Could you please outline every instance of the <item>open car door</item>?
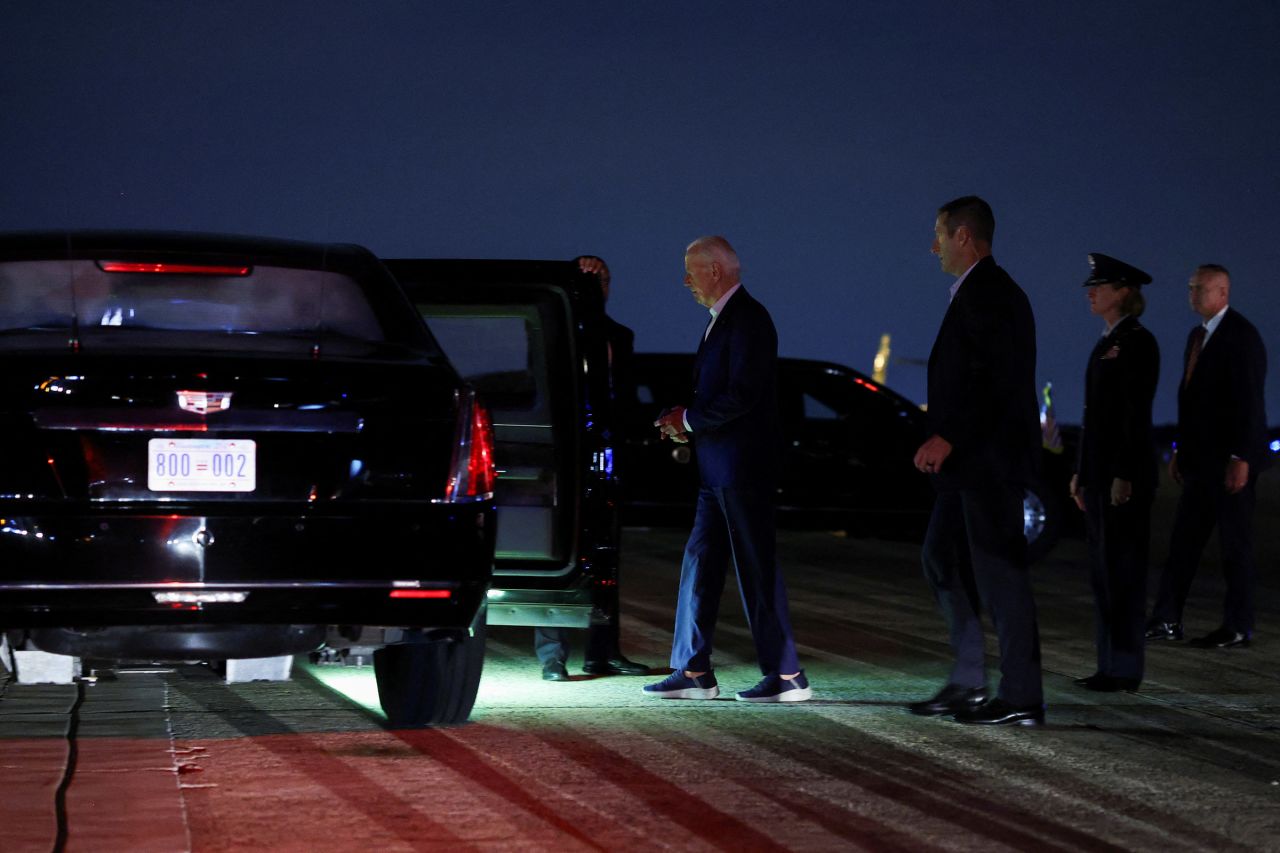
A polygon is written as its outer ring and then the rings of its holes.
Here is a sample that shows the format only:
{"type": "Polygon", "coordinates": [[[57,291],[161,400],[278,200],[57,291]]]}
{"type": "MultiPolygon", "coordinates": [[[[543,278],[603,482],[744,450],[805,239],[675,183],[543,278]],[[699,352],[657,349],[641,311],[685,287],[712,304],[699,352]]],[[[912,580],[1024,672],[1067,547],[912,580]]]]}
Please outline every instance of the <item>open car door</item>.
{"type": "Polygon", "coordinates": [[[604,600],[616,591],[619,536],[617,482],[613,475],[614,421],[610,398],[603,298],[598,279],[581,273],[573,262],[394,259],[383,262],[399,280],[457,371],[473,386],[492,413],[495,441],[497,523],[494,580],[489,596],[489,624],[582,627],[610,619],[604,600]]]}

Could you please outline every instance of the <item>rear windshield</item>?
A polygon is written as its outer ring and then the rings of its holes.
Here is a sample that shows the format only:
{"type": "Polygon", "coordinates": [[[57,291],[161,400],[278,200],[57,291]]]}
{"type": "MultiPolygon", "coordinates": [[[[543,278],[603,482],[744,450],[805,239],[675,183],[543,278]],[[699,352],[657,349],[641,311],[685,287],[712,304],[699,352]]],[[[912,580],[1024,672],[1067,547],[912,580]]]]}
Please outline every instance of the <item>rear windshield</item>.
{"type": "Polygon", "coordinates": [[[168,346],[183,336],[191,343],[211,337],[253,339],[259,337],[385,341],[384,331],[359,282],[343,273],[271,266],[251,266],[245,275],[176,274],[165,272],[108,272],[95,260],[0,262],[0,346],[20,338],[24,347],[44,337],[65,346],[68,332],[77,328],[82,342],[113,347],[168,346]]]}

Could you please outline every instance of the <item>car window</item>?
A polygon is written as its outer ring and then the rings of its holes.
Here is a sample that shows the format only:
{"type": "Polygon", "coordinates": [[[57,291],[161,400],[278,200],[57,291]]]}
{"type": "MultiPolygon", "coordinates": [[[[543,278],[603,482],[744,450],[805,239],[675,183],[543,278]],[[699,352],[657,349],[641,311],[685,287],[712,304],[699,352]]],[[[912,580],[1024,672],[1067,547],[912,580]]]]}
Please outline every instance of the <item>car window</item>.
{"type": "Polygon", "coordinates": [[[504,310],[521,312],[516,315],[495,315],[491,306],[433,306],[424,312],[436,340],[461,376],[473,385],[493,411],[497,421],[510,421],[546,409],[546,367],[544,358],[535,358],[543,349],[541,326],[536,322],[536,307],[532,306],[525,310],[515,306],[504,310]]]}
{"type": "Polygon", "coordinates": [[[169,344],[173,338],[138,333],[159,332],[210,332],[254,335],[322,332],[365,341],[383,341],[383,330],[359,283],[346,275],[335,272],[268,266],[245,266],[242,272],[218,275],[142,271],[116,272],[93,260],[31,261],[0,263],[0,333],[56,331],[62,333],[76,325],[83,335],[93,335],[96,346],[147,346],[149,342],[169,344]]]}
{"type": "Polygon", "coordinates": [[[839,418],[839,414],[831,407],[809,393],[804,393],[803,398],[803,415],[806,420],[835,420],[839,418]]]}

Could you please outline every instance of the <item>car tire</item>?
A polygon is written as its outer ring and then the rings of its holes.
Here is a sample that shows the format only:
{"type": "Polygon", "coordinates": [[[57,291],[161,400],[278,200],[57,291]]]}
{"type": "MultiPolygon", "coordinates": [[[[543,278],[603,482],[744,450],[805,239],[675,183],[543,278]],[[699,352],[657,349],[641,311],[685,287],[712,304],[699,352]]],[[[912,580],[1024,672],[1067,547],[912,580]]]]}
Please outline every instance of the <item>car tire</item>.
{"type": "Polygon", "coordinates": [[[466,721],[474,706],[484,662],[486,611],[482,606],[470,631],[442,632],[406,632],[406,640],[377,649],[372,656],[380,703],[392,728],[417,728],[459,724],[466,721]]]}
{"type": "Polygon", "coordinates": [[[1055,546],[1061,534],[1062,516],[1064,508],[1061,500],[1052,496],[1044,487],[1042,483],[1037,483],[1025,489],[1023,506],[1024,512],[1024,533],[1027,538],[1027,553],[1028,563],[1035,563],[1047,555],[1055,546]]]}

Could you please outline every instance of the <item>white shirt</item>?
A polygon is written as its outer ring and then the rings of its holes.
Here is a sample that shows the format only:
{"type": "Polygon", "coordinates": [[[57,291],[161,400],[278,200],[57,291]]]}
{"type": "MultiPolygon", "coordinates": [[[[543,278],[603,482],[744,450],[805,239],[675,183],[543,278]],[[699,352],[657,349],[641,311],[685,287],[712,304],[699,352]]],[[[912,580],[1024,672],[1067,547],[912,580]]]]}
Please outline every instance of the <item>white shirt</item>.
{"type": "Polygon", "coordinates": [[[741,288],[741,281],[734,285],[720,297],[714,305],[709,308],[712,319],[704,332],[704,336],[703,340],[705,341],[714,325],[716,319],[723,310],[729,299],[741,288]]]}
{"type": "Polygon", "coordinates": [[[1212,317],[1202,322],[1205,331],[1205,335],[1202,346],[1206,344],[1220,323],[1229,306],[1223,306],[1225,307],[1212,317]]]}
{"type": "Polygon", "coordinates": [[[949,301],[953,300],[956,293],[968,275],[972,270],[982,259],[977,260],[949,287],[950,297],[949,301]]]}
{"type": "MultiPolygon", "coordinates": [[[[712,319],[705,330],[703,340],[706,340],[715,324],[715,322],[729,300],[741,287],[741,282],[738,282],[723,294],[709,310],[712,319]]],[[[686,432],[692,432],[687,416],[687,410],[682,414],[683,425],[686,432]]]]}

